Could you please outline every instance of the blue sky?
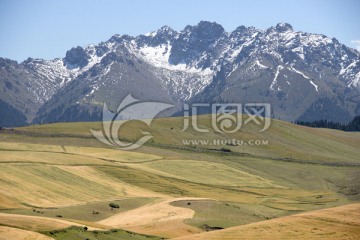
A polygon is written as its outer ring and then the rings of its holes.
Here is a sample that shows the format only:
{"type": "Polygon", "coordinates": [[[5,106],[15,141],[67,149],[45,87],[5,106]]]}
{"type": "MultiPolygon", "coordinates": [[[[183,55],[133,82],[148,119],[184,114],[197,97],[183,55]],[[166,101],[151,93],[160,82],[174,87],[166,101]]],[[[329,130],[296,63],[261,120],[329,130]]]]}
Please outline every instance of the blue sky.
{"type": "Polygon", "coordinates": [[[0,0],[0,57],[10,58],[18,61],[22,61],[29,57],[51,59],[65,56],[66,51],[75,46],[83,46],[105,41],[115,34],[123,34],[136,35],[155,30],[164,25],[168,25],[177,30],[181,30],[187,25],[195,25],[201,20],[215,21],[221,24],[227,31],[232,31],[239,25],[252,26],[262,29],[275,25],[279,22],[289,22],[296,31],[304,31],[314,33],[320,33],[337,38],[340,42],[355,48],[360,45],[360,0],[286,0],[270,1],[262,0],[242,1],[224,0],[220,1],[208,0],[194,0],[170,1],[160,0],[156,1],[136,0],[118,1],[104,0],[100,1],[70,0],[57,1],[53,0],[0,0]]]}

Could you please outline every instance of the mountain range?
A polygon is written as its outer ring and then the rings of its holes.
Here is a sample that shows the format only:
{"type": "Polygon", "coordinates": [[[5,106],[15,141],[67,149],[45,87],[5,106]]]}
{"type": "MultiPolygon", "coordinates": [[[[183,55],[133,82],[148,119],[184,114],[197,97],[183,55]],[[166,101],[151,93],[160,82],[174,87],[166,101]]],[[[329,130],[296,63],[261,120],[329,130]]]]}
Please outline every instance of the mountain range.
{"type": "Polygon", "coordinates": [[[138,99],[145,101],[157,101],[173,104],[175,107],[163,115],[172,115],[181,110],[183,103],[233,102],[240,103],[270,103],[272,107],[272,117],[288,121],[309,121],[325,119],[336,122],[348,122],[360,113],[360,52],[340,43],[337,39],[318,34],[295,31],[290,24],[282,23],[264,30],[242,26],[228,33],[221,25],[213,22],[202,21],[194,26],[187,26],[180,32],[166,26],[147,34],[134,37],[126,35],[115,35],[105,42],[84,47],[75,47],[66,52],[65,57],[49,60],[29,58],[21,63],[8,59],[0,58],[0,126],[17,126],[32,123],[44,123],[66,121],[93,121],[100,120],[102,107],[105,102],[110,110],[116,110],[119,103],[129,94],[138,99]]]}

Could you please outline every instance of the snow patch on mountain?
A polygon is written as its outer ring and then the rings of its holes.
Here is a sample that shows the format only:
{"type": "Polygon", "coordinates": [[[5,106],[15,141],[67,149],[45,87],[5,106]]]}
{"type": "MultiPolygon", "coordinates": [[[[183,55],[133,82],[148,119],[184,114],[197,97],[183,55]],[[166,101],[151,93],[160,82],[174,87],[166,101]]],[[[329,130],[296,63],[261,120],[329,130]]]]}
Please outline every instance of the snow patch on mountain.
{"type": "Polygon", "coordinates": [[[75,69],[76,74],[78,75],[90,69],[95,65],[99,63],[106,54],[102,55],[103,56],[98,56],[96,53],[96,46],[94,45],[88,45],[85,49],[85,51],[89,56],[90,57],[89,62],[85,67],[81,68],[79,68],[75,69]]]}
{"type": "Polygon", "coordinates": [[[275,76],[270,86],[270,90],[274,90],[274,86],[277,84],[277,80],[280,72],[283,68],[284,70],[284,67],[280,65],[278,65],[276,71],[275,76]]]}
{"type": "Polygon", "coordinates": [[[184,63],[173,65],[169,63],[169,58],[171,51],[172,46],[168,43],[167,44],[163,44],[155,47],[145,45],[147,46],[142,47],[137,50],[137,49],[133,47],[133,50],[136,54],[138,56],[152,65],[158,68],[162,68],[173,71],[180,71],[188,73],[195,73],[201,75],[208,75],[213,74],[213,72],[210,68],[202,69],[188,66],[184,63]]]}
{"type": "Polygon", "coordinates": [[[348,85],[348,87],[356,87],[360,88],[360,72],[356,74],[354,78],[348,85]]]}
{"type": "Polygon", "coordinates": [[[311,79],[309,77],[304,74],[304,73],[294,68],[293,65],[290,65],[289,71],[290,70],[302,76],[307,79],[311,79]]]}
{"type": "Polygon", "coordinates": [[[267,69],[270,68],[266,66],[262,64],[261,64],[259,60],[255,60],[254,66],[255,64],[257,66],[261,69],[267,69]]]}
{"type": "Polygon", "coordinates": [[[310,82],[314,87],[317,92],[318,92],[318,85],[316,85],[311,79],[310,82]]]}
{"type": "Polygon", "coordinates": [[[303,44],[306,46],[319,47],[323,45],[331,44],[333,40],[323,35],[317,34],[303,34],[302,32],[298,32],[301,33],[297,36],[300,36],[301,42],[303,44]]]}
{"type": "Polygon", "coordinates": [[[131,52],[135,54],[137,57],[150,64],[154,69],[154,73],[160,78],[165,89],[170,89],[170,91],[174,96],[182,101],[186,101],[204,89],[208,85],[209,85],[215,73],[216,72],[209,67],[204,69],[194,67],[198,64],[194,63],[191,67],[184,63],[180,63],[175,65],[169,63],[169,59],[172,47],[170,42],[156,46],[145,45],[139,48],[134,40],[131,43],[127,45],[131,52]]]}
{"type": "Polygon", "coordinates": [[[292,52],[297,53],[299,57],[303,60],[305,59],[304,52],[304,51],[303,47],[295,47],[297,48],[293,48],[292,51],[292,52]]]}
{"type": "Polygon", "coordinates": [[[113,62],[102,71],[101,76],[103,76],[107,75],[110,71],[113,64],[113,62]]]}

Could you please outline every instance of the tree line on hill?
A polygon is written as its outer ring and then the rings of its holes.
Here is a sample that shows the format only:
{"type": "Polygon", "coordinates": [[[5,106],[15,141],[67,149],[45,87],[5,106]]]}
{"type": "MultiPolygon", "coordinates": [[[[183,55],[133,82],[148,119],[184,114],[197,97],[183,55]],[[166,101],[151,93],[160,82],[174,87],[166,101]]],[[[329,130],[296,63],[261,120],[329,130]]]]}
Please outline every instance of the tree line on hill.
{"type": "Polygon", "coordinates": [[[341,124],[343,123],[329,121],[325,120],[309,121],[296,121],[295,124],[311,127],[318,128],[324,128],[335,129],[345,131],[360,131],[360,116],[356,116],[353,120],[346,124],[341,124]]]}

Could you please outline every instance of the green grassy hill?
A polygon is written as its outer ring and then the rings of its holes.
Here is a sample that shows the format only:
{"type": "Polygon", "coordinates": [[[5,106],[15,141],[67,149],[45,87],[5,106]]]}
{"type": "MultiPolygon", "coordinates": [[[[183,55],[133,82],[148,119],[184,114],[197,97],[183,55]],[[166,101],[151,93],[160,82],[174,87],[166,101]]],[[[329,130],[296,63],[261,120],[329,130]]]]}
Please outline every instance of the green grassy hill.
{"type": "MultiPolygon", "coordinates": [[[[127,140],[135,140],[142,136],[139,130],[148,131],[155,137],[148,144],[157,147],[167,147],[176,146],[182,148],[213,149],[225,147],[236,153],[245,153],[267,158],[287,158],[295,160],[308,160],[312,162],[320,161],[329,163],[334,162],[360,163],[359,146],[360,132],[346,132],[335,130],[309,128],[277,120],[272,120],[270,128],[265,131],[260,133],[261,127],[251,123],[244,126],[238,132],[230,134],[214,132],[211,126],[211,116],[202,114],[199,118],[199,127],[211,130],[207,133],[198,133],[190,127],[187,131],[182,131],[183,125],[183,117],[169,118],[163,118],[155,119],[150,127],[139,121],[134,121],[126,123],[120,131],[120,138],[127,140]],[[264,140],[268,141],[268,146],[230,146],[225,144],[225,146],[205,146],[201,144],[197,146],[191,145],[184,146],[183,140],[205,140],[213,141],[211,140],[225,140],[233,139],[242,140],[246,142],[250,140],[264,140]]],[[[59,135],[63,137],[70,136],[91,138],[92,136],[90,129],[98,130],[102,130],[102,123],[95,122],[85,123],[61,123],[31,126],[17,129],[30,133],[59,135]]],[[[246,119],[246,115],[242,118],[246,119]]]]}

